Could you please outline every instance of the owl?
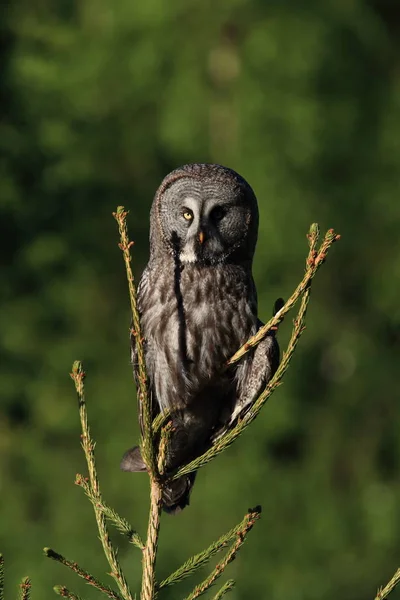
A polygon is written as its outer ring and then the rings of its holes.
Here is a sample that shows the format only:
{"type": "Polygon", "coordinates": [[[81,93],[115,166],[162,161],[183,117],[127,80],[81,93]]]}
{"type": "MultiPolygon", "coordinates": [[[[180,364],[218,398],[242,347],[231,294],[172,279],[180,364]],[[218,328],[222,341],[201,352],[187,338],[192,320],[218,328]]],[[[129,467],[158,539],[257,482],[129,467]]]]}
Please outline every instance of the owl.
{"type": "MultiPolygon", "coordinates": [[[[168,410],[173,425],[166,454],[166,473],[172,473],[207,450],[216,438],[229,429],[247,412],[276,370],[279,362],[279,347],[273,331],[237,363],[226,370],[226,363],[239,347],[262,326],[257,314],[257,295],[252,273],[252,263],[258,235],[258,209],[256,197],[250,185],[234,170],[215,164],[188,164],[175,170],[165,177],[155,195],[150,214],[150,257],[138,287],[138,305],[141,323],[153,416],[168,410]]],[[[187,505],[195,477],[193,473],[165,483],[163,491],[163,508],[170,513],[178,512],[187,505]]],[[[147,470],[138,448],[134,447],[126,452],[121,463],[122,470],[134,472],[147,470]]],[[[137,357],[135,339],[131,338],[133,368],[137,375],[137,357]]]]}

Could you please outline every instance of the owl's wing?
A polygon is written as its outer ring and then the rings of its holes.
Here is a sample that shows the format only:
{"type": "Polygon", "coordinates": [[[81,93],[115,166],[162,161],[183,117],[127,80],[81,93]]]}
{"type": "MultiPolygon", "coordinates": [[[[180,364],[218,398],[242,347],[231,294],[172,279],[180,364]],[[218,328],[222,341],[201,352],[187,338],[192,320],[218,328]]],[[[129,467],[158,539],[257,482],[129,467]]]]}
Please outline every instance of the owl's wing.
{"type": "MultiPolygon", "coordinates": [[[[236,373],[237,389],[237,394],[236,401],[227,426],[228,430],[236,423],[238,418],[243,416],[256,400],[276,371],[279,365],[280,352],[278,343],[276,339],[275,332],[271,331],[256,347],[252,354],[248,358],[238,365],[236,373]]],[[[259,321],[258,328],[264,325],[259,321]]]]}

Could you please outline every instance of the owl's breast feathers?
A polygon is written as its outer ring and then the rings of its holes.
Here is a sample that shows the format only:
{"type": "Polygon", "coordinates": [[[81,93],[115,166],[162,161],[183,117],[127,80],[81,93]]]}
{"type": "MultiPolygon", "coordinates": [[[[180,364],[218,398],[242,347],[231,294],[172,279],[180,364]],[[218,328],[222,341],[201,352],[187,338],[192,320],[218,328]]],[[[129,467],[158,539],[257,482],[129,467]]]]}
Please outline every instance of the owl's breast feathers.
{"type": "Polygon", "coordinates": [[[149,265],[143,275],[138,292],[139,307],[144,336],[146,341],[146,361],[151,387],[161,409],[187,407],[212,402],[215,410],[216,404],[230,401],[227,397],[235,393],[231,374],[221,375],[221,367],[234,353],[257,329],[257,312],[255,288],[251,275],[242,267],[231,265],[207,267],[187,264],[175,277],[167,265],[159,269],[153,269],[149,265]]]}

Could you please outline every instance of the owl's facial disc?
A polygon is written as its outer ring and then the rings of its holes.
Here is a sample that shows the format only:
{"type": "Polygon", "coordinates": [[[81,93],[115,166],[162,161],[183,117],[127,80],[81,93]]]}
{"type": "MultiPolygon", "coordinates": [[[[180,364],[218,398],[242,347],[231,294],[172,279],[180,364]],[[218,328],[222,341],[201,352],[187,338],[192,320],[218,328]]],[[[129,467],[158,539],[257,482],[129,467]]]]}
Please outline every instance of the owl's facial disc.
{"type": "Polygon", "coordinates": [[[225,198],[221,199],[213,194],[209,196],[203,194],[198,196],[189,196],[182,198],[181,210],[181,222],[177,228],[181,231],[180,260],[183,264],[188,263],[203,263],[216,264],[225,260],[242,239],[247,229],[248,216],[244,207],[233,201],[229,201],[225,198]],[[184,228],[182,232],[181,223],[184,228]]]}
{"type": "Polygon", "coordinates": [[[159,222],[164,240],[177,251],[182,264],[205,264],[213,265],[231,260],[236,261],[251,260],[256,239],[258,216],[256,200],[250,189],[251,195],[234,182],[209,178],[200,179],[189,177],[183,177],[174,181],[164,191],[158,208],[159,222]]]}

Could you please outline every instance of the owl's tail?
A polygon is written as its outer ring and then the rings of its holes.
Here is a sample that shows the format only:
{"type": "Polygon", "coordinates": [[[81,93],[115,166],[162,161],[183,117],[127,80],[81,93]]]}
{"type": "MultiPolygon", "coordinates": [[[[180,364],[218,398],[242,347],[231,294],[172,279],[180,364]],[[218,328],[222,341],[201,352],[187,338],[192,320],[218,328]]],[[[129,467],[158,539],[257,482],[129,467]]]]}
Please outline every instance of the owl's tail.
{"type": "MultiPolygon", "coordinates": [[[[177,514],[189,504],[190,495],[196,476],[196,472],[183,476],[178,479],[169,481],[163,486],[162,497],[163,509],[170,514],[177,514]]],[[[121,461],[120,466],[121,470],[128,472],[145,472],[147,469],[140,452],[140,448],[136,446],[128,450],[124,455],[121,461]]]]}
{"type": "Polygon", "coordinates": [[[162,491],[162,495],[163,509],[170,514],[177,514],[189,504],[190,495],[196,476],[196,472],[183,476],[176,480],[172,480],[165,485],[162,491]]]}

